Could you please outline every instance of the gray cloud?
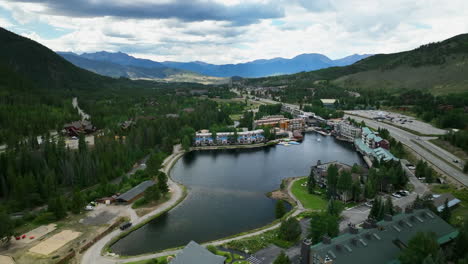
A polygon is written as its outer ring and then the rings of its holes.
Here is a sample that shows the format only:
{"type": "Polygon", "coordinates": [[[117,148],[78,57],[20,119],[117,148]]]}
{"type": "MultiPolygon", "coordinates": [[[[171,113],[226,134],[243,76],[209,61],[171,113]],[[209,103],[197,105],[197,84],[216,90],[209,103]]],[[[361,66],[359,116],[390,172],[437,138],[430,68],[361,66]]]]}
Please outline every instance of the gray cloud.
{"type": "Polygon", "coordinates": [[[260,19],[267,19],[284,17],[284,10],[279,4],[273,4],[247,3],[230,6],[225,5],[211,1],[197,0],[174,0],[163,3],[136,3],[131,1],[113,0],[16,0],[13,2],[40,3],[44,5],[48,14],[63,15],[77,17],[96,17],[107,16],[127,18],[146,19],[166,19],[175,18],[187,22],[211,20],[212,21],[227,21],[236,26],[258,23],[260,19]]]}

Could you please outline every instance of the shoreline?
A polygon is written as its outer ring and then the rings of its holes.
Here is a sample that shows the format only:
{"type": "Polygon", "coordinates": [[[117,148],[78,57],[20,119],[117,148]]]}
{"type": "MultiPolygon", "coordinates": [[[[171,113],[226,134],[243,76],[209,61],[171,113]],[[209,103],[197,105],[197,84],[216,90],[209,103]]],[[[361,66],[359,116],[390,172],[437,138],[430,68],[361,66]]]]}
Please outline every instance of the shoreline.
{"type": "Polygon", "coordinates": [[[257,148],[268,147],[277,145],[278,142],[275,140],[276,141],[271,141],[264,143],[253,144],[237,145],[221,145],[209,146],[205,146],[191,147],[190,150],[191,151],[212,150],[216,150],[231,149],[248,149],[257,148]]]}
{"type": "Polygon", "coordinates": [[[170,176],[170,171],[178,159],[182,157],[185,153],[181,148],[179,144],[174,147],[173,153],[163,161],[161,171],[166,173],[168,176],[168,185],[172,192],[171,198],[153,211],[137,219],[134,223],[135,225],[129,230],[123,233],[119,228],[113,231],[104,237],[84,252],[84,253],[79,260],[79,263],[87,264],[88,263],[117,263],[122,258],[105,255],[113,244],[156,218],[180,205],[182,201],[184,201],[188,193],[185,186],[173,180],[170,176]]]}
{"type": "MultiPolygon", "coordinates": [[[[225,237],[218,239],[201,243],[201,245],[206,246],[210,245],[219,246],[233,241],[251,237],[279,228],[282,220],[287,218],[296,216],[305,211],[304,207],[302,205],[298,199],[292,194],[291,189],[292,185],[294,182],[303,178],[303,176],[299,176],[297,177],[292,177],[284,179],[289,181],[286,190],[289,195],[296,204],[292,204],[291,210],[282,217],[284,218],[276,219],[270,223],[255,229],[248,230],[244,232],[238,233],[231,236],[225,237]]],[[[118,264],[119,263],[124,263],[138,261],[147,260],[160,257],[177,254],[184,246],[179,246],[181,247],[170,248],[154,252],[149,252],[144,254],[129,256],[122,256],[111,258],[114,260],[119,260],[118,264]]]]}

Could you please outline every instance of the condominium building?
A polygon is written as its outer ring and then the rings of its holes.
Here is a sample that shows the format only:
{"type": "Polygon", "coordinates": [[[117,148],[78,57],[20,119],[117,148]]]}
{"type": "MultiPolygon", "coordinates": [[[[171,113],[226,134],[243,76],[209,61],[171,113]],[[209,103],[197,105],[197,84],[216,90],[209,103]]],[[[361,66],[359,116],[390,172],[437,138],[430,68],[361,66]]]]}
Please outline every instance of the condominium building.
{"type": "Polygon", "coordinates": [[[358,263],[362,264],[389,263],[400,263],[398,258],[401,253],[408,245],[411,239],[419,232],[429,232],[433,233],[441,247],[452,241],[459,235],[459,231],[446,222],[428,209],[410,209],[405,212],[394,216],[386,215],[383,221],[377,222],[370,220],[366,220],[363,225],[363,229],[357,229],[354,225],[349,226],[349,232],[334,238],[323,237],[323,241],[313,246],[309,239],[304,241],[301,250],[301,264],[341,264],[358,263]]]}
{"type": "Polygon", "coordinates": [[[289,119],[281,115],[277,115],[273,116],[266,116],[259,120],[255,120],[254,123],[254,128],[261,126],[278,127],[284,130],[294,131],[297,130],[303,131],[305,124],[305,122],[303,118],[299,118],[289,119]]]}
{"type": "Polygon", "coordinates": [[[195,146],[217,145],[240,144],[249,144],[260,143],[265,141],[264,132],[262,129],[257,129],[257,130],[241,132],[237,132],[237,139],[234,132],[220,132],[216,133],[216,140],[213,140],[213,134],[207,130],[203,130],[195,134],[195,146]]]}
{"type": "Polygon", "coordinates": [[[353,126],[349,121],[341,121],[335,125],[335,131],[338,138],[351,142],[352,142],[357,138],[361,138],[361,128],[353,126]]]}

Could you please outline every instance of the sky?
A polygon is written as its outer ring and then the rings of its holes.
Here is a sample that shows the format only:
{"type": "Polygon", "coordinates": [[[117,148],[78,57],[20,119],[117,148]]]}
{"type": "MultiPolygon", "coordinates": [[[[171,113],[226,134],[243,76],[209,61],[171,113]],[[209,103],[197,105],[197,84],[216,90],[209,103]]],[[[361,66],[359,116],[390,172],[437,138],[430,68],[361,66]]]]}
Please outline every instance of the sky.
{"type": "Polygon", "coordinates": [[[334,59],[356,54],[390,53],[416,48],[425,43],[440,41],[468,31],[468,0],[462,0],[246,0],[0,0],[0,26],[41,43],[55,51],[68,51],[77,53],[103,51],[116,52],[121,51],[140,58],[146,58],[158,61],[201,61],[217,64],[237,63],[260,59],[280,57],[290,58],[303,53],[320,53],[334,59]]]}

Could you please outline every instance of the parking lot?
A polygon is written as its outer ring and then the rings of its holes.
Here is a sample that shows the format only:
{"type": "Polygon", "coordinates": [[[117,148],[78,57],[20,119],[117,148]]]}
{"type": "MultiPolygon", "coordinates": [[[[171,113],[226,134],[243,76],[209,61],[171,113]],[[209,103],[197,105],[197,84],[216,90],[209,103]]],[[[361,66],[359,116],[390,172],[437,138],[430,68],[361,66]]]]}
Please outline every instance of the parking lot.
{"type": "Polygon", "coordinates": [[[441,129],[437,128],[427,123],[422,122],[412,117],[405,115],[386,111],[374,110],[356,110],[352,111],[345,111],[350,114],[357,115],[367,118],[374,119],[380,118],[384,122],[397,126],[406,128],[420,133],[426,135],[441,135],[446,133],[448,131],[441,129]]]}

